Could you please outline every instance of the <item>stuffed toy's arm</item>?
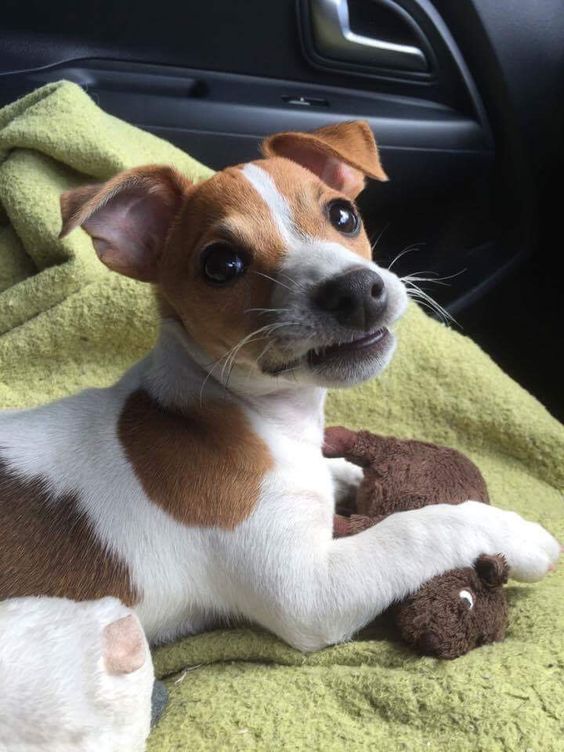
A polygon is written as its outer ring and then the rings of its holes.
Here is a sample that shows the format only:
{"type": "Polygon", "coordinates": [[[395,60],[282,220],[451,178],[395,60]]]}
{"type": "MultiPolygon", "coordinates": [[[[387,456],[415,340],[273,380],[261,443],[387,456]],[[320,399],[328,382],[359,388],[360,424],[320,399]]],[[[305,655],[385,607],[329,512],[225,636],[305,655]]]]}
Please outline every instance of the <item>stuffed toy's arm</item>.
{"type": "Polygon", "coordinates": [[[325,429],[323,453],[326,458],[343,458],[348,462],[364,468],[377,460],[381,450],[385,448],[390,442],[389,438],[378,436],[366,431],[353,431],[341,426],[334,426],[325,429]]]}

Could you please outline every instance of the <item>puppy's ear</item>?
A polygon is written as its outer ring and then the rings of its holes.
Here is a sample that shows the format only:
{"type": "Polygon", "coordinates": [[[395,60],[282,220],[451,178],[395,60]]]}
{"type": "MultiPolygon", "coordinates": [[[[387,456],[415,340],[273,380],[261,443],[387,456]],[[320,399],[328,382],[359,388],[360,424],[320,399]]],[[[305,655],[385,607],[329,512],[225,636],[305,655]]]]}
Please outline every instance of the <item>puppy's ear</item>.
{"type": "Polygon", "coordinates": [[[190,182],[173,168],[154,165],[127,170],[103,184],[83,186],[62,194],[60,201],[63,222],[60,237],[64,237],[79,225],[92,237],[95,249],[101,261],[112,270],[142,281],[155,281],[158,263],[172,221],[191,186],[190,182]]]}
{"type": "Polygon", "coordinates": [[[377,147],[371,130],[367,122],[358,120],[332,125],[308,133],[290,132],[275,134],[264,141],[260,148],[265,157],[279,156],[287,158],[310,170],[329,186],[353,198],[363,190],[366,176],[381,181],[387,181],[388,177],[382,168],[377,147]]]}
{"type": "Polygon", "coordinates": [[[130,614],[106,626],[103,631],[103,656],[106,669],[109,674],[116,675],[131,673],[141,668],[147,659],[145,642],[141,626],[134,615],[130,614]]]}

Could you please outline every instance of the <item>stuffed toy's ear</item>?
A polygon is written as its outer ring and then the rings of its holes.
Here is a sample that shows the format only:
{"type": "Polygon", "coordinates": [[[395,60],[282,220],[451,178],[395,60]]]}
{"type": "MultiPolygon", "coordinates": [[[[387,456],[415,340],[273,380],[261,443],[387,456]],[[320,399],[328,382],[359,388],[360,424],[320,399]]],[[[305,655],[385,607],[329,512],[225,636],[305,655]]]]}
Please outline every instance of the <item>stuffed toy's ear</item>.
{"type": "Polygon", "coordinates": [[[261,144],[261,151],[265,157],[285,157],[303,166],[318,176],[321,180],[334,189],[354,198],[363,190],[366,176],[381,181],[387,181],[388,177],[382,168],[377,147],[371,130],[367,122],[358,120],[332,125],[310,132],[286,132],[272,135],[261,144]]]}
{"type": "Polygon", "coordinates": [[[106,668],[109,674],[115,675],[131,673],[141,668],[147,659],[145,643],[141,626],[134,615],[130,614],[106,626],[103,631],[103,655],[106,668]]]}
{"type": "Polygon", "coordinates": [[[357,434],[353,431],[341,426],[335,426],[325,429],[323,451],[324,456],[328,458],[336,458],[343,457],[351,451],[354,445],[357,434]]]}
{"type": "Polygon", "coordinates": [[[501,554],[495,555],[487,555],[483,554],[474,562],[474,568],[480,579],[486,586],[492,588],[501,586],[508,581],[509,567],[505,559],[501,554]]]}
{"type": "Polygon", "coordinates": [[[153,165],[129,170],[102,184],[83,186],[61,195],[61,210],[63,222],[60,238],[64,237],[79,225],[92,237],[95,249],[101,261],[112,270],[142,281],[155,281],[158,262],[171,223],[191,185],[189,181],[174,169],[166,166],[153,165]]]}

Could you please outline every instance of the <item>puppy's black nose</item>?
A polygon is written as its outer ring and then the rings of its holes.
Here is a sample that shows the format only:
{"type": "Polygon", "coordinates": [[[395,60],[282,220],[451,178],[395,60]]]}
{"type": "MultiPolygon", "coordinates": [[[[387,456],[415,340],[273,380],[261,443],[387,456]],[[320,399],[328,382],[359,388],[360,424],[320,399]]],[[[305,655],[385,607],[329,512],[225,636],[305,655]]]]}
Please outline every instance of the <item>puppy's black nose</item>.
{"type": "Polygon", "coordinates": [[[370,269],[356,267],[322,283],[313,292],[313,302],[318,308],[333,315],[340,324],[357,329],[368,331],[374,326],[383,313],[386,306],[386,291],[384,281],[378,273],[370,269]]]}

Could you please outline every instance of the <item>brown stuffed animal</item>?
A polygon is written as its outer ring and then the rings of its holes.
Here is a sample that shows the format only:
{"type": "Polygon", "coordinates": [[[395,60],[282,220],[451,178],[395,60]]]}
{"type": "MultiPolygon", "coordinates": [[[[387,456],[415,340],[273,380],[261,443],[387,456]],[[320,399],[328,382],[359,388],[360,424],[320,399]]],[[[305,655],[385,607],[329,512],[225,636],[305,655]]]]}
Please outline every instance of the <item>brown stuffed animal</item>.
{"type": "MultiPolygon", "coordinates": [[[[429,443],[378,436],[366,431],[354,432],[340,426],[326,429],[324,455],[330,457],[343,457],[363,468],[364,474],[350,516],[335,515],[335,537],[357,533],[375,524],[391,513],[416,509],[430,504],[445,503],[457,504],[470,499],[489,503],[486,484],[478,468],[466,457],[458,451],[429,443]]],[[[412,595],[388,610],[403,640],[423,654],[452,659],[464,654],[475,647],[503,639],[507,623],[508,609],[503,586],[508,576],[508,567],[502,555],[481,555],[472,567],[456,569],[433,578],[412,595]]]]}

